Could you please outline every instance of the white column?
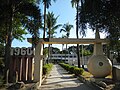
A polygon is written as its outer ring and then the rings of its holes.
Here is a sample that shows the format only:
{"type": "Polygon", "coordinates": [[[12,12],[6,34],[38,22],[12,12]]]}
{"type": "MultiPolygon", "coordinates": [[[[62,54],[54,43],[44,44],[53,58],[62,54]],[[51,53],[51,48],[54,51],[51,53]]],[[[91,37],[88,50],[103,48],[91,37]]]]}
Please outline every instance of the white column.
{"type": "Polygon", "coordinates": [[[34,82],[39,82],[39,86],[41,86],[42,77],[42,73],[43,61],[43,55],[42,57],[43,53],[43,44],[39,43],[38,43],[35,49],[35,53],[34,64],[34,82]]]}
{"type": "Polygon", "coordinates": [[[95,43],[94,46],[94,55],[103,55],[103,50],[102,43],[95,43]]]}
{"type": "MultiPolygon", "coordinates": [[[[98,43],[95,42],[94,47],[94,53],[92,54],[97,55],[103,55],[103,51],[102,42],[98,43]]],[[[97,27],[95,35],[95,39],[96,41],[100,40],[100,36],[98,28],[97,27]]]]}

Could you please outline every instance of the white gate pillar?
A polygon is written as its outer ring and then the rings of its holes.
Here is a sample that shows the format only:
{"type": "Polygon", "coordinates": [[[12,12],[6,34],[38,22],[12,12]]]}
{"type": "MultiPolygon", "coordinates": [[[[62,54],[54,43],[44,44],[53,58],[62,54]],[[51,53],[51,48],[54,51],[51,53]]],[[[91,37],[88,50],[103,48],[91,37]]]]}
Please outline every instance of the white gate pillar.
{"type": "Polygon", "coordinates": [[[40,43],[42,42],[39,42],[36,47],[35,49],[35,53],[34,64],[34,77],[33,81],[35,82],[39,82],[39,86],[41,86],[42,78],[42,74],[43,60],[43,44],[40,43]]]}

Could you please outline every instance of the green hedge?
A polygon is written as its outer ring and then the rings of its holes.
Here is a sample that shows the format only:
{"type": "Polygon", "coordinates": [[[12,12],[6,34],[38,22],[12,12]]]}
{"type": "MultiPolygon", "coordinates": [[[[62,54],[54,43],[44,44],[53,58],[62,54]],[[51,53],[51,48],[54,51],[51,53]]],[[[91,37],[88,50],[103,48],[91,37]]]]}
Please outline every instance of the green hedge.
{"type": "Polygon", "coordinates": [[[43,75],[49,74],[52,69],[53,65],[54,64],[49,63],[51,64],[45,64],[43,67],[43,75]]]}
{"type": "Polygon", "coordinates": [[[84,70],[83,68],[79,68],[74,66],[70,66],[69,64],[62,63],[58,64],[63,67],[65,69],[71,73],[75,74],[76,75],[82,75],[83,74],[84,70]]]}

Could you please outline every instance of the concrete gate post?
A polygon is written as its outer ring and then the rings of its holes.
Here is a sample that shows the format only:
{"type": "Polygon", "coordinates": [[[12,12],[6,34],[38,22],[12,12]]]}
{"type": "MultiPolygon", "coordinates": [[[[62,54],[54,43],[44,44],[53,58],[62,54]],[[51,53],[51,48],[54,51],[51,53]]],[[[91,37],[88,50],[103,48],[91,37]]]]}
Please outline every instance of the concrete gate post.
{"type": "Polygon", "coordinates": [[[103,53],[103,51],[102,42],[98,42],[100,39],[99,30],[96,30],[95,38],[96,42],[94,42],[94,52],[91,58],[89,58],[87,67],[88,67],[89,72],[95,77],[100,78],[104,78],[109,75],[110,75],[112,70],[112,66],[111,62],[103,53]]]}
{"type": "Polygon", "coordinates": [[[33,81],[35,82],[39,82],[39,86],[41,86],[42,78],[42,74],[43,60],[43,44],[40,43],[42,42],[39,42],[36,47],[35,49],[35,53],[34,64],[34,77],[33,81]]]}

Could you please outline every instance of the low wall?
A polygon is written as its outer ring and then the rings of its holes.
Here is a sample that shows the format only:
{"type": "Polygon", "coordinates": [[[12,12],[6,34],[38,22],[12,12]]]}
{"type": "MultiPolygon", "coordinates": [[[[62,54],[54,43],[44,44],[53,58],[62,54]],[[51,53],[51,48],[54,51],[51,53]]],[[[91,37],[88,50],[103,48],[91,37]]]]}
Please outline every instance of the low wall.
{"type": "Polygon", "coordinates": [[[120,81],[120,68],[114,66],[113,69],[113,80],[116,81],[120,81]]]}

